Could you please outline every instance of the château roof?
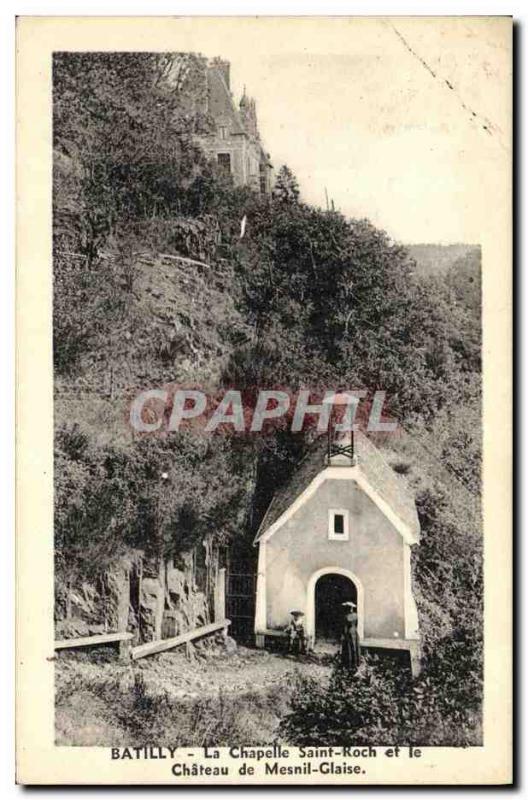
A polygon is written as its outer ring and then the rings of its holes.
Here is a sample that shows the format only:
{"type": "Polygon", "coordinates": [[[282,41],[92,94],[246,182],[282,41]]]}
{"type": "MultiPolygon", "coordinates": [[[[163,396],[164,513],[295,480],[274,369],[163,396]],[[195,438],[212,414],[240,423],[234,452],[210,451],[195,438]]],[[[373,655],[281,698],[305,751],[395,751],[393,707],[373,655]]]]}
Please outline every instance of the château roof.
{"type": "Polygon", "coordinates": [[[247,96],[245,87],[239,106],[236,105],[222,68],[222,62],[213,59],[208,65],[208,83],[209,111],[216,120],[220,119],[229,120],[230,134],[244,136],[253,140],[259,149],[262,157],[266,162],[270,163],[270,156],[264,149],[260,140],[257,125],[255,119],[255,131],[250,130],[243,117],[243,111],[249,111],[255,115],[255,100],[247,96]]]}
{"type": "MultiPolygon", "coordinates": [[[[365,434],[357,430],[354,434],[354,452],[357,458],[357,469],[367,483],[374,491],[390,508],[393,514],[409,532],[409,536],[412,541],[419,542],[419,523],[413,496],[404,479],[390,467],[379,448],[374,445],[365,434]]],[[[274,495],[255,537],[256,544],[270,528],[276,524],[296,500],[324,470],[328,470],[326,477],[332,479],[331,470],[336,468],[326,462],[326,436],[317,440],[296,469],[288,483],[274,495]]],[[[352,471],[355,467],[346,467],[352,471]]]]}
{"type": "Polygon", "coordinates": [[[225,115],[229,117],[231,125],[231,133],[236,134],[247,135],[239,111],[236,106],[221,69],[216,63],[212,62],[208,69],[209,101],[211,105],[210,110],[214,117],[225,115]]]}

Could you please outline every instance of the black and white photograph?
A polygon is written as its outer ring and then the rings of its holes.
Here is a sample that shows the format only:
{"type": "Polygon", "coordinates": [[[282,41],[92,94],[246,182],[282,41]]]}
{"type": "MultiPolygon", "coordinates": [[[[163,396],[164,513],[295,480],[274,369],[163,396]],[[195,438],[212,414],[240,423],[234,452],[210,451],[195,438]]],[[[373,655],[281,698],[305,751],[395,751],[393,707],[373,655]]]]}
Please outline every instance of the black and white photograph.
{"type": "MultiPolygon", "coordinates": [[[[135,770],[129,780],[153,782],[295,783],[415,783],[410,771],[439,747],[461,757],[487,745],[484,664],[509,663],[506,633],[486,617],[508,568],[509,527],[493,531],[498,584],[489,583],[486,497],[496,496],[508,521],[508,441],[487,475],[500,427],[484,421],[485,369],[507,357],[508,342],[494,348],[508,311],[511,266],[503,250],[503,295],[492,296],[499,264],[486,244],[499,228],[508,239],[511,141],[511,19],[505,17],[279,18],[170,19],[176,35],[138,47],[138,23],[119,37],[101,21],[88,46],[80,46],[72,28],[72,46],[49,45],[49,346],[53,453],[49,475],[51,569],[42,568],[49,580],[47,674],[52,683],[52,746],[64,760],[93,751],[105,753],[105,769],[135,770]]],[[[507,377],[490,402],[507,429],[509,416],[507,377]]],[[[507,756],[495,763],[499,783],[507,781],[507,756]]]]}

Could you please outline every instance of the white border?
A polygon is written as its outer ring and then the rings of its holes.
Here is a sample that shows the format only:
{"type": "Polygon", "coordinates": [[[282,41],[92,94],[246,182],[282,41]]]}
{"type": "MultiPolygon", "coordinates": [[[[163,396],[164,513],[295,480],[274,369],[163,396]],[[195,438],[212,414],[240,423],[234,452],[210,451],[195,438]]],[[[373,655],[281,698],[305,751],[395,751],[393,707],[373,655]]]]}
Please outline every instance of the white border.
{"type": "MultiPolygon", "coordinates": [[[[512,14],[522,24],[527,18],[525,3],[515,0],[506,4],[497,0],[446,0],[428,3],[426,7],[417,0],[399,5],[385,2],[315,2],[280,0],[223,2],[221,6],[213,0],[194,0],[178,3],[161,0],[119,2],[115,0],[81,0],[72,7],[71,0],[17,2],[6,0],[0,12],[2,23],[2,80],[4,84],[7,112],[4,117],[14,119],[14,54],[13,21],[16,14],[60,15],[173,14],[308,14],[440,14],[512,14]]],[[[14,217],[13,165],[14,161],[13,126],[8,123],[1,128],[2,146],[1,151],[7,185],[1,195],[2,211],[0,218],[3,229],[2,243],[4,255],[0,292],[3,360],[8,376],[14,373],[13,358],[14,339],[13,288],[14,217]]],[[[14,529],[13,477],[14,449],[13,437],[9,432],[14,424],[13,395],[5,385],[0,399],[5,441],[0,451],[4,530],[9,544],[4,543],[1,586],[4,612],[4,640],[11,640],[14,582],[12,537],[8,533],[14,529]]],[[[1,746],[2,784],[7,798],[22,790],[14,785],[13,704],[9,700],[4,705],[1,746]]],[[[528,330],[524,314],[519,313],[524,348],[522,357],[525,368],[521,388],[525,395],[528,387],[528,330]]],[[[13,682],[12,657],[6,656],[0,662],[2,685],[6,694],[11,693],[13,682]]],[[[373,797],[380,797],[387,790],[356,786],[353,791],[373,797]]],[[[526,85],[525,61],[520,52],[518,83],[526,85]]],[[[526,279],[518,291],[522,294],[523,308],[528,308],[528,283],[526,279]]],[[[528,103],[519,108],[519,124],[525,131],[528,103]]],[[[528,446],[528,431],[526,427],[519,433],[522,438],[522,456],[526,454],[528,446]]],[[[519,496],[528,497],[528,475],[525,470],[519,496]]],[[[526,159],[517,165],[524,185],[528,168],[526,159]]],[[[528,547],[518,553],[524,568],[528,573],[528,547]]],[[[453,796],[464,791],[438,788],[437,795],[453,796]]],[[[523,607],[525,584],[520,579],[518,603],[523,607]]],[[[523,698],[523,720],[527,717],[528,695],[525,691],[523,698]]],[[[152,790],[135,787],[135,794],[151,796],[152,790]]],[[[111,797],[111,790],[99,786],[98,796],[111,797]]],[[[196,794],[196,789],[191,790],[178,786],[179,794],[196,794]]],[[[330,794],[326,788],[316,788],[313,793],[320,796],[330,794]]],[[[85,794],[83,789],[70,789],[72,796],[85,794]]],[[[524,251],[520,240],[518,258],[521,265],[524,251]]],[[[502,794],[501,788],[485,792],[489,795],[502,794]]],[[[276,787],[273,792],[279,795],[286,790],[276,787]]],[[[526,637],[522,648],[526,663],[526,637]]],[[[202,787],[199,793],[207,794],[208,790],[202,787]]],[[[428,791],[417,789],[418,796],[428,791]]],[[[248,790],[240,789],[241,797],[248,790]]],[[[523,141],[519,130],[518,141],[523,141]]],[[[517,221],[521,225],[524,218],[517,221]]]]}

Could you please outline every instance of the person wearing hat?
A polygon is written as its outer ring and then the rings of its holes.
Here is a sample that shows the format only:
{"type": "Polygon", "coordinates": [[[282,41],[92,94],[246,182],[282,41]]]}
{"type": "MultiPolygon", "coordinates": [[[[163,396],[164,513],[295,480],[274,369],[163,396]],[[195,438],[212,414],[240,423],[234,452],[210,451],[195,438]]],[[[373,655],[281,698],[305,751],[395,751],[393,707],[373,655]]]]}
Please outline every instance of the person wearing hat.
{"type": "Polygon", "coordinates": [[[358,630],[358,622],[357,607],[355,603],[351,601],[347,601],[342,604],[345,614],[341,648],[341,665],[355,673],[359,667],[360,655],[360,648],[358,630]]]}
{"type": "Polygon", "coordinates": [[[287,628],[288,640],[288,646],[289,652],[296,655],[305,654],[306,652],[306,638],[303,621],[304,613],[298,610],[294,610],[290,612],[292,618],[287,628]]]}

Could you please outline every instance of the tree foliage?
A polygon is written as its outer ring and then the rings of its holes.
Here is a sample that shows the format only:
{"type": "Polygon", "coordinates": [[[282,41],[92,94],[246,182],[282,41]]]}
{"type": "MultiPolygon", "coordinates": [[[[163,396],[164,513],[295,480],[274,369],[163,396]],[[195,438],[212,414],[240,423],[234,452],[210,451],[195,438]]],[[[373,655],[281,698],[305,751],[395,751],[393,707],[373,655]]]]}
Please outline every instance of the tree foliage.
{"type": "Polygon", "coordinates": [[[367,657],[355,675],[337,665],[327,686],[313,679],[299,679],[293,695],[290,712],[281,722],[281,735],[288,743],[298,746],[340,746],[345,742],[353,742],[355,746],[478,746],[481,742],[481,718],[482,686],[481,649],[470,631],[457,631],[439,643],[434,655],[420,675],[413,679],[395,663],[375,656],[367,657]]]}
{"type": "Polygon", "coordinates": [[[190,54],[112,53],[68,53],[55,53],[53,65],[53,139],[56,152],[54,181],[56,236],[68,237],[91,260],[106,237],[131,220],[196,212],[198,193],[195,183],[210,173],[206,160],[195,142],[193,135],[207,130],[208,121],[204,111],[203,92],[197,79],[203,59],[190,54]]]}
{"type": "Polygon", "coordinates": [[[89,577],[101,572],[130,550],[142,550],[151,558],[173,557],[190,549],[208,533],[214,530],[218,541],[228,542],[233,534],[244,521],[241,511],[247,498],[248,480],[240,468],[245,455],[242,448],[233,447],[229,441],[213,441],[181,434],[168,438],[146,438],[137,442],[132,453],[112,446],[95,447],[76,425],[64,425],[55,432],[55,541],[59,570],[72,580],[89,577]],[[233,476],[226,482],[224,475],[233,476]]]}
{"type": "Polygon", "coordinates": [[[278,171],[273,190],[273,196],[275,200],[279,202],[293,204],[299,202],[300,193],[298,181],[293,173],[287,165],[283,165],[278,171]]]}

